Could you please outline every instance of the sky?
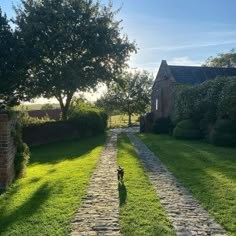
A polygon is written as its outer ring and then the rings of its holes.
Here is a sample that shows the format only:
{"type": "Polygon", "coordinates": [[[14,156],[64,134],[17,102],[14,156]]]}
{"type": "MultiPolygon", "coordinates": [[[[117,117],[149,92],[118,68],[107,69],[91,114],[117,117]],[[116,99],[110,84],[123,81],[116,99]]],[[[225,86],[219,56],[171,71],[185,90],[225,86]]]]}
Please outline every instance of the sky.
{"type": "MultiPolygon", "coordinates": [[[[142,0],[113,0],[114,9],[122,7],[116,18],[123,20],[121,24],[123,28],[122,32],[127,34],[131,42],[135,40],[139,49],[137,54],[131,56],[129,63],[130,68],[141,69],[147,70],[156,76],[161,60],[166,60],[169,65],[201,65],[207,58],[211,56],[215,57],[220,53],[228,52],[231,48],[236,48],[236,13],[235,15],[236,4],[236,0],[142,0]]],[[[12,4],[17,4],[20,0],[0,0],[0,6],[3,12],[7,13],[8,18],[14,17],[14,12],[12,9],[12,4]]],[[[107,4],[108,0],[101,0],[102,4],[107,4]]]]}

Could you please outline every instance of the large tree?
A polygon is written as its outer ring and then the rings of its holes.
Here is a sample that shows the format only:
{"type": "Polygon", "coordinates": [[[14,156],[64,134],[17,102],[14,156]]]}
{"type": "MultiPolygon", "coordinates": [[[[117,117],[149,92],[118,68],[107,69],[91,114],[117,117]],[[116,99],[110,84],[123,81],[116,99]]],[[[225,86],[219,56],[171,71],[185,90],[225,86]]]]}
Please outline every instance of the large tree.
{"type": "Polygon", "coordinates": [[[95,88],[99,82],[105,82],[111,80],[122,71],[131,52],[135,51],[135,43],[131,43],[126,36],[121,34],[120,21],[115,20],[115,13],[112,9],[112,5],[106,6],[102,6],[99,1],[85,0],[21,0],[21,6],[16,7],[17,17],[15,22],[17,26],[18,35],[25,45],[27,49],[26,54],[28,58],[28,68],[27,73],[28,83],[26,93],[33,97],[40,96],[48,98],[55,97],[59,102],[61,107],[63,119],[67,119],[67,114],[73,95],[79,91],[85,91],[91,88],[95,88]]]}
{"type": "Polygon", "coordinates": [[[151,87],[153,83],[153,78],[147,71],[139,72],[137,71],[133,73],[123,73],[121,77],[115,82],[111,83],[108,88],[108,92],[98,102],[98,104],[103,104],[105,107],[112,108],[112,107],[120,110],[128,115],[128,121],[130,127],[131,123],[131,116],[134,114],[140,114],[145,113],[150,103],[151,91],[151,87]]]}
{"type": "Polygon", "coordinates": [[[226,53],[217,54],[219,55],[216,57],[210,57],[208,58],[203,66],[221,67],[232,68],[232,67],[236,67],[236,51],[235,49],[231,49],[230,52],[226,53]]]}
{"type": "Polygon", "coordinates": [[[0,102],[6,105],[12,105],[16,104],[18,98],[22,97],[18,90],[22,83],[20,73],[22,58],[19,61],[20,50],[20,46],[11,28],[7,19],[6,15],[2,13],[0,8],[0,98],[0,102]]]}

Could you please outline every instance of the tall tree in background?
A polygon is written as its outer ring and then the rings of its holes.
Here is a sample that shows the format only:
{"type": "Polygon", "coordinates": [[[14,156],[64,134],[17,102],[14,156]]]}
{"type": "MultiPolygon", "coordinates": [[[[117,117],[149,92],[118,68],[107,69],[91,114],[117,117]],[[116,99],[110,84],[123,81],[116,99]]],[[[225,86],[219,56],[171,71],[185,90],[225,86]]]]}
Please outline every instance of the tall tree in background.
{"type": "Polygon", "coordinates": [[[19,72],[21,67],[22,57],[20,60],[20,47],[16,38],[13,31],[12,31],[8,21],[6,15],[2,14],[1,8],[0,11],[0,99],[2,104],[9,105],[16,105],[18,98],[22,97],[18,90],[21,85],[22,87],[22,79],[19,72]]]}
{"type": "Polygon", "coordinates": [[[17,26],[17,34],[26,46],[29,67],[27,71],[27,78],[28,83],[26,93],[33,97],[40,96],[48,98],[54,97],[58,100],[61,107],[63,120],[67,119],[67,114],[73,95],[79,91],[85,91],[91,88],[95,88],[99,82],[106,82],[112,80],[117,74],[121,73],[130,54],[136,50],[135,43],[129,42],[127,36],[121,34],[120,22],[114,19],[116,12],[112,11],[112,5],[106,6],[102,6],[98,1],[94,2],[90,0],[21,0],[21,5],[16,9],[17,17],[15,22],[17,26]]]}
{"type": "Polygon", "coordinates": [[[145,113],[150,103],[151,91],[151,87],[153,83],[153,78],[148,72],[144,71],[142,72],[128,73],[124,73],[119,80],[119,82],[115,82],[109,85],[108,92],[100,100],[97,104],[102,104],[106,107],[112,107],[117,108],[128,115],[128,119],[129,127],[131,124],[131,116],[134,114],[140,114],[145,113]]]}
{"type": "Polygon", "coordinates": [[[229,53],[222,53],[218,55],[218,56],[214,58],[215,57],[209,57],[206,61],[206,62],[203,66],[221,67],[232,68],[232,67],[236,67],[236,51],[235,49],[231,49],[229,53]]]}

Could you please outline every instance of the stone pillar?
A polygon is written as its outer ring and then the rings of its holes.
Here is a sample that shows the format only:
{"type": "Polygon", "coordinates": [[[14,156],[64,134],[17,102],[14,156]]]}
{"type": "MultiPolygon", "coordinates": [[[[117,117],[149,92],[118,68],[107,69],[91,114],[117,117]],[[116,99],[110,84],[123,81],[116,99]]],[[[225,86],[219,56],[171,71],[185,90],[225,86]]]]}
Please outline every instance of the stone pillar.
{"type": "Polygon", "coordinates": [[[10,119],[9,114],[7,111],[0,111],[0,191],[4,190],[11,184],[14,179],[15,175],[14,166],[14,159],[16,152],[16,148],[14,144],[14,140],[11,132],[14,127],[15,123],[15,121],[10,119]]]}

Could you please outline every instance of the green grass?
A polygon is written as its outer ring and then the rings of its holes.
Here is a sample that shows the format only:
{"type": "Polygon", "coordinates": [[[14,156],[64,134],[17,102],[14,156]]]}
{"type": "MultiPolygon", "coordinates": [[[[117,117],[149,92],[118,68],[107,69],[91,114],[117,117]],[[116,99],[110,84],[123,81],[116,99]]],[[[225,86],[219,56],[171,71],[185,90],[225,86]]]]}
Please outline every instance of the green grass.
{"type": "Polygon", "coordinates": [[[199,141],[184,141],[176,140],[169,136],[148,134],[140,134],[139,136],[160,159],[177,178],[185,185],[210,213],[229,233],[229,235],[236,235],[236,149],[230,148],[218,147],[199,141]]]}
{"type": "MultiPolygon", "coordinates": [[[[128,115],[122,114],[120,115],[111,115],[113,116],[109,117],[108,122],[108,126],[109,128],[124,127],[128,127],[128,115]]],[[[133,115],[131,118],[132,125],[139,125],[139,115],[133,115]]]]}
{"type": "Polygon", "coordinates": [[[159,197],[156,193],[154,188],[149,181],[137,156],[133,148],[128,139],[126,135],[121,135],[118,140],[118,164],[124,167],[125,171],[125,178],[124,184],[119,184],[118,188],[119,192],[120,202],[120,220],[121,230],[124,236],[162,236],[174,235],[173,230],[167,218],[166,214],[160,204],[159,197]]]}
{"type": "Polygon", "coordinates": [[[27,236],[50,235],[68,235],[70,230],[70,222],[74,215],[75,211],[80,205],[81,198],[85,193],[86,187],[88,183],[102,149],[102,145],[104,144],[105,136],[99,136],[91,138],[77,141],[63,142],[32,148],[31,162],[27,169],[27,173],[26,177],[17,181],[9,188],[7,192],[0,196],[0,235],[22,235],[27,236]]]}

